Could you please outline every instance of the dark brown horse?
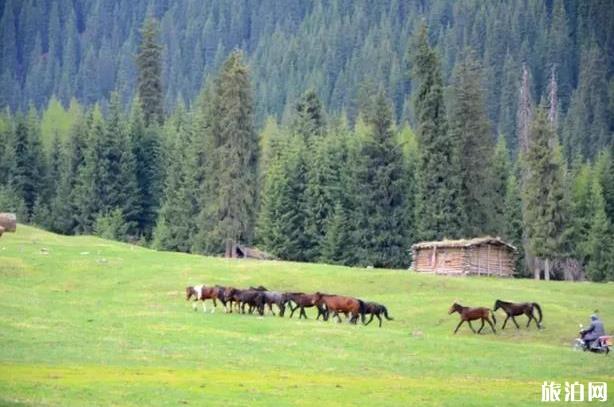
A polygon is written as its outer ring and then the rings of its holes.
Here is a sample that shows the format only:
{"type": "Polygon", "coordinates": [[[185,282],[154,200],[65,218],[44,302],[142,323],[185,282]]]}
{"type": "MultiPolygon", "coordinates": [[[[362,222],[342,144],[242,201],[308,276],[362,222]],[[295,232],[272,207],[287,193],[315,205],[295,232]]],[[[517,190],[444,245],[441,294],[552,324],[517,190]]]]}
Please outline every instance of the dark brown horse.
{"type": "Polygon", "coordinates": [[[363,323],[365,322],[365,303],[361,300],[351,297],[345,296],[324,294],[317,292],[315,296],[317,304],[326,306],[325,320],[328,320],[328,314],[332,311],[337,318],[339,323],[341,320],[338,313],[342,313],[351,315],[350,322],[356,324],[359,316],[360,316],[363,323]]]}
{"type": "Polygon", "coordinates": [[[241,290],[233,287],[224,287],[221,293],[221,297],[223,301],[225,308],[225,312],[232,313],[233,309],[233,303],[239,312],[239,304],[240,306],[239,297],[241,290]]]}
{"type": "Polygon", "coordinates": [[[214,306],[211,311],[211,313],[215,312],[215,308],[217,305],[216,301],[221,295],[222,290],[217,286],[213,287],[209,287],[204,285],[198,285],[196,286],[189,286],[185,288],[186,296],[186,300],[189,300],[193,298],[193,308],[196,312],[196,302],[200,300],[203,306],[203,312],[206,312],[206,305],[205,300],[210,299],[212,300],[214,306]]]}
{"type": "Polygon", "coordinates": [[[454,331],[454,334],[456,334],[461,325],[466,321],[469,325],[472,331],[476,334],[476,332],[471,323],[474,320],[481,319],[481,325],[477,333],[480,333],[484,326],[484,321],[488,322],[494,334],[497,332],[493,323],[489,318],[489,314],[491,314],[494,322],[496,325],[496,319],[494,313],[489,309],[484,307],[480,307],[476,308],[465,307],[455,302],[450,308],[448,313],[451,314],[455,312],[459,313],[461,320],[454,331]]]}
{"type": "Polygon", "coordinates": [[[317,294],[308,294],[301,292],[292,292],[283,294],[286,300],[294,302],[297,305],[293,308],[291,302],[289,305],[291,310],[290,317],[291,318],[296,310],[300,308],[299,316],[299,320],[302,316],[306,319],[308,318],[304,309],[316,306],[318,310],[318,319],[320,315],[324,315],[325,312],[318,302],[317,294]]]}
{"type": "Polygon", "coordinates": [[[378,318],[379,322],[379,327],[383,326],[382,325],[382,319],[380,316],[380,314],[384,316],[387,320],[393,320],[393,318],[388,316],[387,308],[384,305],[372,302],[365,302],[365,314],[371,314],[370,319],[364,325],[368,325],[373,321],[374,316],[378,318]]]}
{"type": "Polygon", "coordinates": [[[502,326],[502,330],[505,328],[507,321],[511,318],[518,330],[519,326],[514,317],[524,314],[529,318],[527,325],[527,329],[532,319],[540,330],[542,328],[541,323],[543,315],[542,314],[541,308],[538,303],[518,303],[508,302],[497,299],[494,306],[493,310],[496,311],[501,307],[507,315],[502,326]],[[536,310],[539,315],[539,321],[534,315],[534,310],[536,310]]]}

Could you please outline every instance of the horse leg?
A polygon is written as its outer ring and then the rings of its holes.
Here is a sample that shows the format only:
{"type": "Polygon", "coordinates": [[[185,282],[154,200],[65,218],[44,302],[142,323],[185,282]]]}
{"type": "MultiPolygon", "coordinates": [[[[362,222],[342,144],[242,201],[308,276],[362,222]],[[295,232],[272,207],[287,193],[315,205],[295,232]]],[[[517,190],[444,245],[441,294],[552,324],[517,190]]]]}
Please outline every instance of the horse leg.
{"type": "Polygon", "coordinates": [[[461,320],[454,331],[454,334],[456,334],[458,330],[464,321],[464,320],[461,319],[461,320]]]}
{"type": "Polygon", "coordinates": [[[275,316],[275,314],[272,307],[272,303],[268,303],[269,309],[272,315],[275,316]]]}
{"type": "Polygon", "coordinates": [[[196,300],[192,302],[193,310],[193,311],[197,311],[197,300],[196,300]]]}
{"type": "Polygon", "coordinates": [[[213,301],[213,305],[214,305],[211,311],[211,313],[214,313],[216,309],[217,305],[216,300],[214,297],[212,300],[213,301]]]}
{"type": "Polygon", "coordinates": [[[303,317],[306,319],[307,319],[307,316],[305,310],[303,306],[300,307],[299,320],[302,316],[303,317]]]}
{"type": "Polygon", "coordinates": [[[369,321],[365,323],[365,325],[369,325],[372,321],[374,317],[374,314],[371,314],[371,316],[369,320],[367,320],[369,321]]]}
{"type": "Polygon", "coordinates": [[[493,331],[494,334],[496,334],[496,330],[494,325],[491,321],[489,317],[486,317],[486,321],[488,322],[490,326],[493,331]]]}
{"type": "Polygon", "coordinates": [[[332,317],[336,316],[337,318],[337,322],[339,323],[343,322],[342,321],[338,312],[335,312],[334,316],[332,317]]]}
{"type": "MultiPolygon", "coordinates": [[[[525,316],[526,314],[528,318],[528,321],[526,327],[528,328],[530,324],[530,323],[533,318],[532,314],[528,312],[525,312],[525,316]]],[[[536,322],[537,325],[537,320],[535,320],[536,322]]]]}
{"type": "Polygon", "coordinates": [[[379,326],[381,329],[382,325],[382,319],[379,314],[376,314],[377,319],[378,318],[379,322],[379,326]]]}
{"type": "Polygon", "coordinates": [[[485,324],[484,321],[483,317],[481,320],[481,325],[477,332],[479,334],[480,334],[485,324]]]}
{"type": "Polygon", "coordinates": [[[467,321],[470,327],[474,334],[477,333],[473,327],[470,320],[467,321]]]}
{"type": "Polygon", "coordinates": [[[502,328],[503,331],[505,327],[507,322],[510,318],[510,317],[508,314],[506,318],[504,321],[502,328]]]}
{"type": "MultiPolygon", "coordinates": [[[[297,304],[297,306],[293,308],[291,304],[289,305],[291,312],[289,319],[290,317],[291,319],[294,313],[299,307],[297,304]]],[[[300,316],[299,317],[300,319],[300,316]]]]}
{"type": "Polygon", "coordinates": [[[202,300],[203,312],[207,313],[206,312],[206,301],[204,300],[202,300]]]}
{"type": "Polygon", "coordinates": [[[511,316],[512,321],[513,321],[517,328],[518,329],[520,328],[517,322],[518,321],[516,321],[514,316],[511,316]]]}

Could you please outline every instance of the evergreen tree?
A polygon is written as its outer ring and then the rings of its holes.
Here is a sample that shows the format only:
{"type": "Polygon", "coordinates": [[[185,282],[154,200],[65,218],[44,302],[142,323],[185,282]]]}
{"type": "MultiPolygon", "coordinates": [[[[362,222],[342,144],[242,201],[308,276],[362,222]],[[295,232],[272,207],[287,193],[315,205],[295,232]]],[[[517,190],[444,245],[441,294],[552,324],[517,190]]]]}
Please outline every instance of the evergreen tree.
{"type": "Polygon", "coordinates": [[[216,177],[218,186],[215,199],[215,223],[216,234],[222,238],[227,254],[234,242],[250,242],[253,236],[256,202],[257,170],[258,141],[252,122],[253,106],[248,68],[243,61],[243,53],[236,51],[229,56],[216,80],[213,100],[211,130],[214,142],[214,147],[212,160],[216,161],[217,173],[207,174],[208,177],[216,177]]]}
{"type": "Polygon", "coordinates": [[[40,141],[40,133],[38,127],[38,122],[35,110],[31,109],[26,118],[17,115],[13,143],[9,148],[13,155],[14,163],[12,166],[8,181],[12,189],[25,204],[26,211],[28,218],[31,213],[36,200],[42,192],[42,177],[44,173],[43,156],[42,147],[40,141]]]}
{"type": "Polygon", "coordinates": [[[457,65],[453,85],[452,108],[450,114],[450,138],[459,144],[460,152],[461,199],[462,207],[466,214],[463,218],[463,235],[468,236],[477,236],[494,232],[493,224],[494,220],[493,206],[496,199],[493,195],[492,158],[494,146],[490,130],[490,126],[486,113],[483,93],[480,82],[481,77],[480,68],[475,61],[476,57],[475,52],[469,51],[464,60],[457,65]]]}
{"type": "Polygon", "coordinates": [[[177,125],[173,129],[173,136],[168,149],[168,166],[162,202],[153,236],[153,247],[157,249],[187,252],[191,251],[194,238],[197,232],[194,220],[198,214],[198,194],[199,190],[196,176],[198,161],[197,149],[193,139],[193,130],[191,121],[184,117],[179,118],[183,113],[179,112],[169,120],[177,125]]]}
{"type": "Polygon", "coordinates": [[[271,163],[265,180],[260,215],[258,225],[258,239],[263,245],[266,250],[283,259],[305,261],[307,253],[305,249],[308,244],[305,229],[306,207],[305,203],[306,175],[306,164],[304,159],[305,145],[301,137],[295,136],[271,163]]]}
{"type": "Polygon", "coordinates": [[[103,147],[105,140],[105,129],[102,114],[98,106],[95,106],[88,119],[87,134],[83,151],[83,162],[78,168],[78,178],[75,186],[74,199],[74,203],[76,210],[75,222],[76,220],[75,232],[85,234],[92,233],[96,219],[103,209],[105,209],[103,198],[103,173],[104,168],[102,163],[103,157],[103,147]]]}
{"type": "Polygon", "coordinates": [[[591,197],[594,207],[594,212],[588,239],[589,258],[586,271],[589,278],[594,281],[614,280],[614,247],[613,228],[606,215],[605,210],[605,202],[603,198],[601,185],[597,177],[592,181],[591,197]]]}
{"type": "Polygon", "coordinates": [[[373,112],[366,118],[369,132],[361,147],[357,174],[358,196],[358,243],[363,253],[362,262],[377,267],[401,267],[408,265],[407,250],[408,246],[407,229],[408,223],[406,218],[407,212],[406,204],[407,180],[401,147],[397,144],[393,129],[391,106],[381,91],[375,100],[373,112]]]}
{"type": "Polygon", "coordinates": [[[136,58],[136,63],[138,67],[138,94],[142,105],[145,124],[148,125],[155,123],[161,124],[163,119],[163,93],[161,77],[162,73],[161,58],[161,52],[162,48],[157,39],[157,25],[156,20],[150,17],[144,23],[141,32],[142,37],[139,52],[136,58]]]}
{"type": "Polygon", "coordinates": [[[334,264],[341,264],[345,265],[350,264],[351,258],[349,255],[353,250],[351,236],[351,230],[348,217],[345,208],[341,202],[337,202],[330,217],[327,221],[325,233],[320,250],[321,254],[319,260],[325,263],[334,264]]]}
{"type": "MultiPolygon", "coordinates": [[[[564,188],[564,164],[561,151],[556,136],[544,110],[540,107],[535,113],[530,127],[530,131],[528,151],[525,157],[525,168],[526,180],[523,193],[524,211],[524,221],[530,249],[532,254],[544,260],[545,267],[544,274],[546,279],[550,279],[550,265],[551,261],[562,254],[562,240],[565,224],[566,210],[564,188]]],[[[537,268],[534,275],[538,278],[537,268]]]]}
{"type": "Polygon", "coordinates": [[[516,257],[515,275],[519,276],[526,277],[525,253],[523,243],[523,229],[522,206],[522,200],[518,181],[513,170],[508,177],[506,186],[505,197],[503,237],[505,240],[515,246],[517,250],[516,257]]]}
{"type": "Polygon", "coordinates": [[[162,171],[161,167],[162,161],[159,128],[154,125],[145,128],[143,113],[139,99],[135,99],[132,107],[129,132],[130,140],[133,147],[133,152],[136,168],[135,173],[138,186],[138,201],[136,205],[139,210],[135,217],[138,227],[138,233],[143,235],[147,238],[150,237],[156,220],[160,197],[162,193],[162,171]]]}
{"type": "Polygon", "coordinates": [[[453,139],[448,131],[443,95],[443,87],[439,64],[435,51],[428,45],[426,28],[424,25],[419,31],[415,47],[416,51],[413,60],[413,75],[418,84],[415,93],[415,110],[420,153],[417,170],[416,219],[419,239],[428,240],[459,237],[464,221],[460,192],[461,185],[458,140],[453,139]]]}
{"type": "Polygon", "coordinates": [[[504,136],[500,135],[496,146],[492,160],[492,174],[491,179],[492,181],[490,194],[492,195],[492,201],[490,202],[493,219],[492,220],[492,230],[496,236],[501,236],[506,229],[506,197],[508,188],[509,178],[511,174],[511,166],[509,154],[504,136]]]}

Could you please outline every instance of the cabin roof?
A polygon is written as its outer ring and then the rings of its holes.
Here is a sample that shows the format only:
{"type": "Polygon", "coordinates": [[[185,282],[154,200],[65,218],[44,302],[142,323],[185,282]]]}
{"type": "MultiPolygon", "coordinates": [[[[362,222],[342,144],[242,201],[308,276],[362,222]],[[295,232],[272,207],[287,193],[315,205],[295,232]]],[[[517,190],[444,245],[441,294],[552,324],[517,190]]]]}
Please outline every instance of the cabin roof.
{"type": "Polygon", "coordinates": [[[463,248],[486,244],[502,246],[505,246],[515,252],[517,251],[516,247],[504,241],[499,237],[484,236],[470,239],[449,240],[420,242],[411,246],[412,250],[432,248],[436,247],[439,248],[463,248]]]}

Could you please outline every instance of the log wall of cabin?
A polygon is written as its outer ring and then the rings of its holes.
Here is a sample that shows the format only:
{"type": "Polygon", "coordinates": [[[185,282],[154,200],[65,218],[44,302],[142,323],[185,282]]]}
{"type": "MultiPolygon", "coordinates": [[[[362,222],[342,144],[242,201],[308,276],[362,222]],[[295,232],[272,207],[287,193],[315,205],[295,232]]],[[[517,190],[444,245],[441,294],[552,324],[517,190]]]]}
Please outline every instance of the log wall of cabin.
{"type": "Polygon", "coordinates": [[[484,245],[479,245],[468,248],[468,252],[466,258],[466,273],[472,275],[483,275],[504,276],[502,277],[512,276],[515,264],[515,259],[513,254],[506,246],[484,245]]]}
{"type": "Polygon", "coordinates": [[[430,272],[440,274],[463,274],[465,267],[465,248],[461,247],[455,248],[440,248],[434,247],[432,248],[422,248],[414,251],[414,255],[412,265],[413,269],[420,272],[430,272]]]}
{"type": "Polygon", "coordinates": [[[513,275],[515,264],[515,256],[506,246],[484,245],[470,247],[422,248],[413,251],[413,258],[412,267],[415,271],[424,272],[430,272],[438,274],[457,275],[487,275],[507,277],[513,275]]]}

